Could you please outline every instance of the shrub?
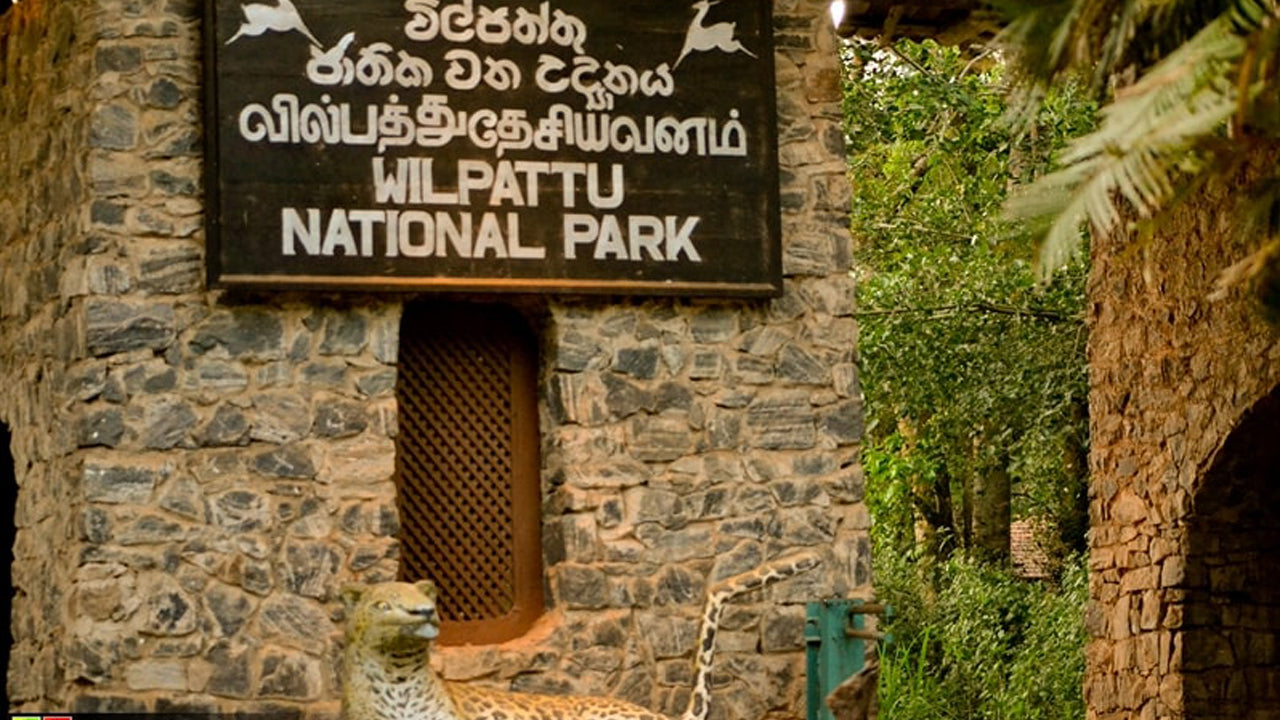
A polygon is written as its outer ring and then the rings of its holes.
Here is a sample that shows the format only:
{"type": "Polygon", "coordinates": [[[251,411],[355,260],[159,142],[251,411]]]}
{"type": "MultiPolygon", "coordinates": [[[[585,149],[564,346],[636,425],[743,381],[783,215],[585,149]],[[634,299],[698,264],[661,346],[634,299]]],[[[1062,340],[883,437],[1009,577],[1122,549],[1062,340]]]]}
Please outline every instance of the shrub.
{"type": "Polygon", "coordinates": [[[896,611],[885,625],[893,640],[881,649],[880,720],[1077,720],[1085,715],[1082,693],[1085,636],[1082,615],[1087,593],[1086,574],[1082,558],[1069,562],[1057,584],[1030,582],[1014,576],[1010,569],[957,556],[935,566],[922,565],[902,556],[877,561],[877,584],[879,597],[896,611]]]}

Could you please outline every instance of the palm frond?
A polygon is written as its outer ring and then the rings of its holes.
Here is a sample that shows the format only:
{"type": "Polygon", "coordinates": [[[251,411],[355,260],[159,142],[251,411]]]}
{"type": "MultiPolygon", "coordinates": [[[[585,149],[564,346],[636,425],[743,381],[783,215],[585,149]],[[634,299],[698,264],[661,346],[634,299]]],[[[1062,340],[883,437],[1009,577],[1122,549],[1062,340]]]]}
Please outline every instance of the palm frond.
{"type": "MultiPolygon", "coordinates": [[[[1032,101],[1043,94],[1034,89],[1059,81],[1070,75],[1082,72],[1089,74],[1091,88],[1101,99],[1117,75],[1130,69],[1139,74],[1159,62],[1237,4],[1244,3],[1251,7],[1242,13],[1253,18],[1260,12],[1256,6],[1274,4],[1274,0],[1059,0],[1047,4],[1024,0],[995,0],[994,4],[1007,18],[1006,30],[996,40],[1013,58],[1015,96],[1032,101]]],[[[1037,106],[1031,101],[1015,107],[1015,118],[1024,121],[1037,106]]]]}
{"type": "Polygon", "coordinates": [[[1222,300],[1234,289],[1260,277],[1273,265],[1280,263],[1280,238],[1273,238],[1259,248],[1221,272],[1215,281],[1213,293],[1209,295],[1209,300],[1222,300]]]}
{"type": "Polygon", "coordinates": [[[1244,53],[1246,41],[1236,34],[1225,14],[1154,66],[1140,80],[1117,95],[1116,100],[1104,110],[1099,130],[1074,142],[1061,160],[1064,168],[1043,178],[1013,196],[1006,205],[1006,215],[1030,223],[1032,229],[1043,233],[1040,266],[1042,279],[1067,261],[1080,245],[1080,229],[1087,223],[1097,234],[1108,234],[1121,223],[1122,213],[1112,202],[1118,194],[1140,215],[1149,216],[1174,195],[1178,186],[1197,171],[1195,152],[1200,141],[1218,131],[1237,109],[1237,88],[1229,81],[1230,69],[1244,53]]]}
{"type": "Polygon", "coordinates": [[[1246,36],[1262,29],[1276,19],[1277,7],[1275,0],[1231,0],[1230,4],[1229,15],[1234,30],[1238,35],[1246,36]]]}
{"type": "Polygon", "coordinates": [[[1143,15],[1133,32],[1133,38],[1120,64],[1148,68],[1174,51],[1230,8],[1232,0],[1147,0],[1143,15]]]}
{"type": "Polygon", "coordinates": [[[1028,0],[992,0],[991,4],[1005,19],[1005,26],[997,42],[1003,47],[1014,49],[1014,59],[1020,73],[1038,83],[1047,82],[1061,73],[1070,64],[1067,52],[1083,4],[1078,0],[1052,0],[1048,2],[1035,2],[1028,0]]]}
{"type": "Polygon", "coordinates": [[[1249,200],[1242,204],[1236,229],[1242,237],[1255,239],[1256,249],[1221,272],[1215,281],[1213,292],[1209,296],[1209,300],[1222,300],[1238,288],[1252,286],[1261,301],[1268,316],[1274,321],[1280,321],[1280,178],[1272,177],[1255,188],[1249,200]]]}
{"type": "Polygon", "coordinates": [[[1017,134],[1025,134],[1034,124],[1036,115],[1046,96],[1046,87],[1071,67],[1071,57],[1068,48],[1075,44],[1072,33],[1082,6],[1080,0],[1054,0],[1050,2],[1030,2],[1026,0],[992,0],[992,4],[1006,19],[1006,25],[993,44],[1006,50],[1010,61],[1011,84],[1006,121],[1017,134]]]}
{"type": "Polygon", "coordinates": [[[1230,182],[1245,167],[1253,167],[1238,195],[1254,197],[1231,210],[1232,228],[1251,251],[1219,277],[1215,297],[1247,283],[1280,325],[1280,172],[1259,157],[1274,157],[1280,145],[1280,0],[1076,0],[1054,2],[1047,10],[1033,0],[997,0],[1013,21],[1004,37],[1014,61],[1014,94],[1022,122],[1033,121],[1045,88],[1074,72],[1091,72],[1095,92],[1115,91],[1113,102],[1105,108],[1097,131],[1074,142],[1060,159],[1062,169],[1034,182],[1006,202],[1006,217],[1017,220],[1042,242],[1039,269],[1042,281],[1078,251],[1085,226],[1097,234],[1112,233],[1129,217],[1153,218],[1152,227],[1180,201],[1212,179],[1230,182]]]}

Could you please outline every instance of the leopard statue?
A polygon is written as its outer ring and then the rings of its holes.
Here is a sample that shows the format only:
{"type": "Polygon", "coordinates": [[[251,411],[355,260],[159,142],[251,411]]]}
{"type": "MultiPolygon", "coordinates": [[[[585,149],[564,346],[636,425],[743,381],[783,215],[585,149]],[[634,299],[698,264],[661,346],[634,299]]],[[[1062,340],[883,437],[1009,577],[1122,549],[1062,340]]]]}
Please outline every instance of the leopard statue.
{"type": "MultiPolygon", "coordinates": [[[[437,589],[430,580],[412,583],[390,582],[368,585],[348,585],[341,591],[347,614],[343,674],[342,717],[346,720],[669,720],[664,716],[630,702],[600,697],[509,692],[444,680],[430,667],[429,654],[433,639],[438,636],[437,589]]],[[[718,626],[727,601],[737,595],[811,569],[821,561],[817,552],[802,551],[716,583],[709,588],[696,650],[694,685],[688,706],[681,720],[706,720],[709,708],[712,662],[718,626]]]]}

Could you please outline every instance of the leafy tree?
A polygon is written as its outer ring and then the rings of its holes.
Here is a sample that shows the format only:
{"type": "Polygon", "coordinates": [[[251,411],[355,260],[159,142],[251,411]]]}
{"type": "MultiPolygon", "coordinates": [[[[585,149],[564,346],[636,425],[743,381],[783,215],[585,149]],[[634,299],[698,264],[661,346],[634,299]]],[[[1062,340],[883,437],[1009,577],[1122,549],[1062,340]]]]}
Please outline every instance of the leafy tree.
{"type": "Polygon", "coordinates": [[[1222,275],[1222,287],[1251,282],[1276,318],[1280,320],[1280,171],[1274,161],[1280,138],[1280,8],[1274,0],[998,0],[1011,21],[1006,37],[1015,54],[1024,111],[1032,112],[1048,87],[1086,75],[1096,96],[1113,95],[1098,130],[1073,142],[1060,170],[1041,179],[1009,204],[1010,216],[1028,221],[1043,242],[1043,267],[1050,272],[1078,250],[1081,226],[1086,223],[1097,234],[1111,233],[1132,217],[1158,220],[1162,212],[1209,179],[1237,178],[1237,169],[1259,155],[1270,159],[1239,192],[1241,206],[1230,211],[1241,234],[1254,239],[1254,251],[1222,275]]]}
{"type": "Polygon", "coordinates": [[[1043,173],[1053,151],[1090,126],[1093,105],[1072,89],[1049,96],[1029,133],[1015,134],[1008,123],[1001,67],[935,44],[903,42],[888,50],[868,43],[848,46],[853,78],[847,85],[845,104],[850,173],[854,189],[851,223],[862,280],[859,285],[860,352],[869,425],[865,460],[880,552],[919,550],[927,557],[942,557],[956,547],[986,547],[997,556],[1007,544],[1009,487],[1015,516],[1053,517],[1068,534],[1068,546],[1079,546],[1083,536],[1086,375],[1084,357],[1083,262],[1074,263],[1047,285],[1036,286],[1032,243],[1014,238],[998,212],[1010,186],[1043,173]],[[985,489],[995,502],[975,500],[985,489]]]}
{"type": "Polygon", "coordinates": [[[895,640],[881,650],[880,707],[884,720],[1064,720],[1083,716],[1085,570],[1082,556],[1069,552],[1083,545],[1086,429],[1084,262],[1077,259],[1046,283],[1037,284],[1034,243],[1000,217],[1009,188],[1043,175],[1068,139],[1090,130],[1095,105],[1073,86],[1048,95],[1024,133],[1007,123],[1006,79],[1001,65],[929,43],[901,42],[888,49],[871,43],[848,46],[845,114],[853,197],[851,222],[859,274],[860,359],[868,425],[863,461],[872,513],[877,597],[897,609],[885,628],[895,640]],[[1063,532],[1060,573],[1053,584],[1028,583],[985,557],[1007,552],[1009,515],[1048,518],[1063,532]]]}

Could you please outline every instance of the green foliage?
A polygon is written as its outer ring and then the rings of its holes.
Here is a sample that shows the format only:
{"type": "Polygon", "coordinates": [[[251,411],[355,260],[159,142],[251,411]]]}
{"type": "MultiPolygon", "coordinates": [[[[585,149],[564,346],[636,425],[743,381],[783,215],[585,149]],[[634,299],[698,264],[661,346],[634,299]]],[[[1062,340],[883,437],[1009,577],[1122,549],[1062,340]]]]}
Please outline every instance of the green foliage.
{"type": "Polygon", "coordinates": [[[1026,133],[1016,134],[1009,123],[1001,67],[979,69],[953,49],[903,42],[890,52],[873,45],[852,46],[848,60],[857,77],[847,85],[845,109],[854,195],[851,225],[859,270],[860,354],[868,427],[862,459],[871,514],[877,597],[897,609],[886,629],[895,637],[881,655],[880,699],[882,720],[1052,720],[1082,717],[1085,575],[1079,556],[1066,553],[1055,585],[1018,580],[1006,566],[981,563],[951,549],[964,548],[962,509],[975,478],[999,468],[1013,477],[1016,515],[1052,519],[1079,543],[1083,539],[1087,384],[1084,351],[1084,262],[1078,258],[1046,284],[1037,284],[1033,246],[1000,216],[1009,188],[1043,175],[1067,140],[1090,130],[1095,105],[1073,86],[1048,95],[1026,133]],[[921,525],[935,531],[931,542],[922,536],[921,525]]]}
{"type": "MultiPolygon", "coordinates": [[[[909,553],[914,541],[912,517],[949,532],[962,534],[963,523],[952,522],[974,477],[1000,467],[1010,472],[1015,486],[1015,515],[1061,518],[1076,513],[1084,479],[1078,457],[1084,444],[1087,384],[1084,355],[1084,263],[1078,260],[1046,286],[1037,286],[1031,244],[1019,241],[999,212],[1010,186],[1045,172],[1053,152],[1090,127],[1094,106],[1071,87],[1049,97],[1029,134],[1015,135],[1008,122],[1000,67],[978,71],[953,48],[902,42],[893,54],[872,45],[851,47],[849,61],[858,77],[847,85],[845,102],[850,173],[854,189],[851,224],[859,273],[860,352],[868,428],[864,461],[878,546],[909,553]]],[[[941,546],[964,545],[963,537],[943,537],[941,546]]]]}
{"type": "Polygon", "coordinates": [[[876,562],[877,596],[896,610],[886,627],[894,641],[881,649],[880,720],[1075,720],[1085,716],[1082,691],[1085,635],[1083,609],[1087,595],[1087,576],[1082,557],[1069,561],[1058,585],[1040,585],[1015,578],[1006,570],[960,558],[951,559],[927,574],[905,557],[881,555],[876,562]]]}
{"type": "Polygon", "coordinates": [[[871,529],[874,546],[902,551],[912,546],[917,501],[912,492],[913,486],[922,485],[931,486],[937,482],[935,468],[926,454],[906,451],[902,435],[894,434],[865,448],[862,455],[863,475],[874,480],[868,484],[865,498],[868,508],[875,520],[871,529]]]}
{"type": "Polygon", "coordinates": [[[897,612],[887,626],[895,641],[882,649],[880,691],[882,720],[1052,720],[1083,717],[1085,571],[1079,556],[1066,553],[1055,585],[1032,583],[1014,577],[1007,566],[981,563],[951,549],[964,548],[962,507],[976,477],[999,468],[1014,479],[1014,515],[1053,519],[1079,542],[1083,539],[1087,384],[1084,350],[1084,262],[1078,258],[1046,284],[1037,284],[1033,245],[1000,215],[1010,187],[1043,175],[1069,139],[1090,130],[1095,107],[1075,86],[1048,94],[1025,134],[1011,129],[1001,67],[980,68],[951,48],[903,42],[890,52],[873,45],[852,46],[847,60],[857,76],[847,85],[845,109],[854,197],[851,223],[859,272],[860,359],[869,426],[862,459],[871,514],[877,596],[897,612]],[[934,529],[934,540],[922,542],[921,525],[934,529]]]}

